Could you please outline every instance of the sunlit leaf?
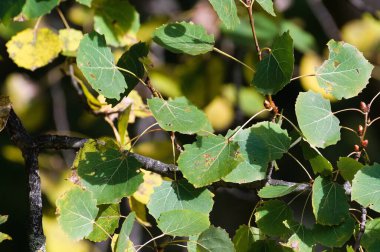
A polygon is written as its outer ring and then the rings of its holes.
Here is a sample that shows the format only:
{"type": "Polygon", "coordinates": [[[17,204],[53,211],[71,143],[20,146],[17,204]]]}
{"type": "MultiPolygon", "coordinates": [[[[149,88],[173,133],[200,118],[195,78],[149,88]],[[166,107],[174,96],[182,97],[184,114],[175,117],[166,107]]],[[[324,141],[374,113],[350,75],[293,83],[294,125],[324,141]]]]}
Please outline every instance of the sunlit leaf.
{"type": "Polygon", "coordinates": [[[99,204],[117,203],[124,197],[132,195],[143,181],[143,175],[137,171],[141,165],[137,160],[130,156],[126,156],[118,151],[113,149],[109,149],[104,152],[85,152],[85,158],[79,162],[78,169],[78,175],[83,186],[93,193],[99,204]]]}
{"type": "Polygon", "coordinates": [[[120,93],[123,93],[127,86],[123,75],[117,68],[115,64],[113,55],[110,48],[106,47],[105,37],[95,32],[85,35],[81,41],[79,47],[77,54],[77,65],[93,88],[107,98],[111,98],[120,99],[120,93]]]}
{"type": "Polygon", "coordinates": [[[55,7],[59,4],[59,0],[46,0],[42,1],[38,0],[26,0],[26,2],[24,6],[23,7],[22,12],[26,17],[31,18],[35,18],[39,17],[48,13],[55,7]]]}
{"type": "Polygon", "coordinates": [[[201,25],[197,25],[192,23],[181,22],[179,23],[166,24],[156,29],[154,34],[153,41],[170,51],[174,53],[184,53],[188,54],[193,55],[203,54],[213,50],[214,44],[215,43],[213,35],[208,35],[205,29],[201,25]]]}
{"type": "Polygon", "coordinates": [[[27,29],[20,32],[14,36],[6,44],[8,53],[11,59],[19,66],[30,70],[34,70],[38,68],[46,65],[56,58],[62,49],[62,45],[57,34],[47,28],[42,28],[35,31],[32,29],[27,29]]]}
{"type": "Polygon", "coordinates": [[[364,235],[362,236],[361,245],[369,252],[376,252],[380,246],[380,218],[375,218],[377,219],[369,220],[366,222],[364,235]]]}
{"type": "Polygon", "coordinates": [[[336,143],[340,140],[340,132],[339,119],[332,113],[331,108],[330,102],[326,99],[323,98],[321,94],[318,94],[311,91],[299,93],[295,106],[296,115],[298,123],[303,134],[308,142],[315,147],[319,147],[323,148],[336,143]]]}
{"type": "Polygon", "coordinates": [[[329,59],[324,62],[316,71],[316,75],[319,85],[338,99],[346,98],[346,99],[357,96],[365,87],[368,83],[372,71],[374,67],[364,57],[362,53],[358,51],[355,47],[347,43],[331,40],[327,43],[329,50],[329,59]]]}
{"type": "Polygon", "coordinates": [[[160,127],[168,131],[176,131],[185,134],[193,134],[203,130],[206,131],[211,131],[211,126],[209,123],[205,114],[195,106],[190,103],[185,97],[181,97],[173,100],[166,101],[160,98],[153,98],[148,100],[148,105],[152,112],[160,127]]]}
{"type": "Polygon", "coordinates": [[[368,207],[380,213],[380,197],[378,196],[380,191],[380,164],[376,163],[370,166],[366,166],[357,172],[352,182],[351,200],[357,201],[360,204],[365,207],[368,207]]]}
{"type": "Polygon", "coordinates": [[[178,161],[179,168],[183,173],[185,178],[196,187],[200,187],[208,185],[220,179],[229,173],[238,165],[239,161],[237,158],[238,150],[238,145],[221,136],[211,135],[213,136],[198,137],[196,142],[190,145],[191,144],[184,145],[185,150],[181,154],[178,161]]]}
{"type": "Polygon", "coordinates": [[[258,195],[259,196],[262,198],[272,198],[281,197],[291,193],[295,190],[296,190],[298,186],[297,184],[292,186],[278,185],[270,185],[266,186],[259,190],[258,195]]]}
{"type": "Polygon", "coordinates": [[[192,210],[200,212],[207,214],[211,212],[213,204],[213,199],[212,201],[213,194],[208,190],[204,188],[200,189],[195,188],[185,180],[179,181],[163,181],[161,186],[157,187],[154,192],[147,206],[151,215],[157,219],[161,213],[166,212],[172,210],[180,210],[185,209],[192,210]]]}
{"type": "Polygon", "coordinates": [[[174,210],[162,213],[158,220],[158,226],[162,231],[163,233],[174,236],[186,236],[198,234],[207,229],[210,225],[209,218],[208,214],[191,210],[186,209],[184,210],[174,210]]]}
{"type": "Polygon", "coordinates": [[[354,231],[355,225],[355,221],[352,217],[348,217],[344,222],[339,225],[328,226],[320,225],[319,224],[315,225],[313,231],[315,242],[316,242],[328,247],[340,247],[344,245],[348,241],[352,235],[354,231]]]}
{"type": "Polygon", "coordinates": [[[273,1],[271,0],[256,0],[257,3],[267,12],[273,16],[277,16],[276,15],[273,8],[273,1]]]}
{"type": "Polygon", "coordinates": [[[229,237],[228,233],[223,229],[218,227],[210,226],[207,230],[203,231],[199,236],[197,242],[197,252],[217,252],[221,251],[226,252],[235,252],[234,244],[232,242],[229,237]]]}
{"type": "Polygon", "coordinates": [[[99,211],[94,223],[93,230],[86,238],[92,241],[97,242],[104,241],[108,239],[110,234],[111,236],[118,226],[120,217],[120,213],[119,206],[118,204],[112,204],[108,205],[100,205],[99,207],[99,211]]]}
{"type": "Polygon", "coordinates": [[[62,46],[62,55],[73,57],[75,57],[81,40],[83,38],[83,34],[80,30],[70,29],[62,29],[60,30],[59,31],[59,39],[61,40],[62,46]]]}
{"type": "Polygon", "coordinates": [[[130,240],[129,236],[131,235],[132,230],[135,219],[135,215],[132,211],[124,221],[118,237],[116,242],[114,251],[117,252],[133,252],[134,250],[133,245],[130,240]]]}
{"type": "Polygon", "coordinates": [[[337,225],[343,222],[349,215],[349,207],[348,200],[345,194],[345,191],[342,186],[332,181],[328,178],[324,178],[319,176],[315,179],[312,190],[312,200],[313,212],[315,216],[317,223],[324,225],[337,225]]]}
{"type": "Polygon", "coordinates": [[[234,0],[209,0],[214,9],[217,13],[220,19],[227,28],[228,29],[234,29],[240,22],[239,23],[239,18],[237,14],[237,10],[236,5],[234,0]]]}
{"type": "Polygon", "coordinates": [[[263,94],[275,94],[285,87],[285,85],[289,83],[293,73],[294,64],[293,45],[293,41],[288,31],[275,39],[271,48],[270,52],[257,64],[256,71],[252,84],[256,87],[259,92],[263,94]]]}
{"type": "Polygon", "coordinates": [[[97,203],[95,199],[92,196],[91,192],[85,191],[77,187],[72,189],[65,194],[57,200],[57,211],[60,215],[58,218],[58,222],[67,235],[72,239],[78,240],[90,234],[93,230],[93,225],[95,221],[99,209],[96,207],[97,203]]]}
{"type": "Polygon", "coordinates": [[[337,163],[337,166],[341,176],[346,180],[351,181],[353,180],[355,175],[360,169],[364,167],[365,166],[361,163],[352,158],[348,157],[340,157],[337,163]]]}
{"type": "Polygon", "coordinates": [[[253,248],[255,240],[256,241],[264,238],[264,236],[260,234],[260,230],[259,229],[254,227],[250,227],[246,225],[241,225],[236,231],[236,232],[233,238],[234,248],[235,246],[236,251],[243,252],[250,252],[253,248]]]}
{"type": "Polygon", "coordinates": [[[0,132],[4,129],[7,123],[7,122],[11,108],[11,103],[8,96],[0,96],[0,132]]]}

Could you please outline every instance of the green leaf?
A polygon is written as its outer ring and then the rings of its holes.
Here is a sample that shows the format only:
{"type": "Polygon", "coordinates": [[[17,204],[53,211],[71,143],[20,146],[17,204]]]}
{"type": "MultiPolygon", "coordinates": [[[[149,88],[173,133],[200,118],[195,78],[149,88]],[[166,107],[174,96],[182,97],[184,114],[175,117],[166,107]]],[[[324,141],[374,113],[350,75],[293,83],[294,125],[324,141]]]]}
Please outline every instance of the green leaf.
{"type": "Polygon", "coordinates": [[[321,94],[311,91],[306,92],[302,92],[298,95],[295,107],[297,120],[301,130],[307,141],[314,146],[323,148],[337,143],[340,139],[340,131],[339,120],[331,111],[331,106],[329,100],[323,98],[321,94]]]}
{"type": "Polygon", "coordinates": [[[324,225],[336,225],[342,223],[349,215],[349,206],[345,192],[342,186],[334,182],[327,178],[319,177],[315,179],[312,189],[312,200],[313,212],[315,216],[317,223],[324,225]]]}
{"type": "Polygon", "coordinates": [[[237,229],[233,239],[234,246],[237,252],[249,252],[253,249],[253,245],[255,241],[263,239],[259,229],[254,227],[249,227],[246,225],[241,225],[238,230],[237,229]]]}
{"type": "Polygon", "coordinates": [[[92,1],[94,0],[76,0],[77,2],[83,5],[85,5],[89,7],[91,7],[92,1]]]}
{"type": "Polygon", "coordinates": [[[136,41],[136,34],[140,27],[140,18],[138,13],[132,5],[128,1],[122,0],[95,0],[92,4],[95,10],[94,21],[94,29],[99,33],[104,35],[108,45],[118,47],[125,46],[132,43],[136,41]]]}
{"type": "Polygon", "coordinates": [[[0,3],[0,22],[4,23],[9,21],[14,17],[20,13],[22,9],[24,4],[25,4],[25,0],[1,0],[0,3]]]}
{"type": "Polygon", "coordinates": [[[268,164],[266,163],[261,164],[253,162],[251,164],[248,160],[244,159],[243,161],[239,163],[237,167],[224,177],[223,176],[223,180],[227,182],[243,184],[244,183],[249,183],[251,182],[260,180],[265,179],[266,175],[267,169],[268,164]]]}
{"type": "Polygon", "coordinates": [[[268,239],[264,240],[255,241],[253,244],[253,245],[249,251],[250,252],[291,252],[295,252],[289,248],[281,246],[276,241],[268,239]]]}
{"type": "Polygon", "coordinates": [[[45,1],[37,0],[26,0],[26,2],[24,6],[23,7],[22,12],[26,17],[31,18],[36,18],[44,15],[48,13],[55,7],[59,4],[59,0],[43,0],[45,1]]]}
{"type": "Polygon", "coordinates": [[[206,131],[213,130],[204,112],[200,110],[195,106],[190,103],[185,97],[180,97],[173,100],[167,101],[157,98],[148,99],[148,103],[149,107],[158,123],[159,123],[160,127],[167,131],[176,131],[185,134],[193,134],[202,131],[202,130],[206,131]]]}
{"type": "Polygon", "coordinates": [[[136,215],[134,212],[131,212],[124,221],[121,228],[120,233],[117,239],[114,251],[117,252],[125,252],[134,251],[129,237],[132,231],[133,225],[135,221],[136,215]]]}
{"type": "Polygon", "coordinates": [[[340,157],[338,163],[337,161],[337,166],[342,177],[346,180],[351,181],[353,180],[355,175],[360,169],[364,167],[364,165],[352,158],[348,157],[340,157]]]}
{"type": "Polygon", "coordinates": [[[320,174],[324,176],[328,176],[332,174],[333,168],[331,164],[325,157],[320,154],[321,153],[314,148],[312,148],[307,142],[301,141],[301,146],[304,158],[309,161],[312,167],[314,174],[320,174]]]}
{"type": "Polygon", "coordinates": [[[271,185],[263,187],[258,193],[258,195],[262,198],[272,198],[281,197],[287,195],[291,193],[295,190],[296,190],[298,186],[297,184],[292,186],[278,185],[271,185]]]}
{"type": "Polygon", "coordinates": [[[104,152],[89,152],[85,153],[85,159],[79,162],[78,173],[82,185],[92,192],[94,196],[97,200],[98,204],[102,204],[117,203],[124,197],[132,195],[143,181],[143,174],[136,171],[140,168],[140,163],[131,156],[127,156],[114,149],[109,149],[104,152]]]}
{"type": "Polygon", "coordinates": [[[302,225],[301,225],[297,223],[296,225],[290,225],[289,227],[293,233],[289,238],[286,244],[286,246],[287,246],[293,249],[293,251],[304,252],[312,252],[313,250],[314,244],[315,244],[313,236],[313,232],[302,225]]]}
{"type": "Polygon", "coordinates": [[[272,0],[256,0],[256,1],[265,11],[273,16],[277,16],[276,15],[274,11],[273,4],[272,0]]]}
{"type": "Polygon", "coordinates": [[[198,234],[207,229],[210,225],[209,218],[208,214],[190,210],[186,209],[184,210],[174,210],[162,213],[158,220],[158,226],[162,231],[163,233],[174,236],[188,236],[198,234]]]}
{"type": "Polygon", "coordinates": [[[111,204],[109,205],[100,205],[99,207],[99,211],[94,224],[93,226],[93,230],[86,238],[94,242],[98,242],[107,240],[110,237],[107,235],[112,235],[118,226],[119,222],[120,214],[119,205],[117,204],[111,204]]]}
{"type": "MultiPolygon", "coordinates": [[[[4,233],[0,232],[0,243],[5,240],[12,240],[12,238],[8,235],[4,233]]],[[[8,216],[4,215],[0,215],[0,225],[6,222],[8,218],[8,216]]]]}
{"type": "Polygon", "coordinates": [[[199,236],[197,242],[197,252],[221,252],[219,251],[228,252],[235,252],[234,246],[232,242],[229,237],[228,233],[223,229],[218,227],[210,226],[207,230],[203,231],[199,236]]]}
{"type": "Polygon", "coordinates": [[[234,0],[209,0],[209,1],[218,15],[220,19],[226,27],[228,29],[234,29],[240,23],[239,18],[237,14],[237,10],[236,5],[234,0]]]}
{"type": "MultiPolygon", "coordinates": [[[[117,66],[121,68],[125,69],[135,74],[138,78],[142,79],[145,73],[145,69],[144,64],[140,61],[148,56],[149,49],[146,43],[140,42],[135,44],[129,48],[129,50],[124,53],[117,62],[117,66]]],[[[124,76],[127,85],[126,90],[123,95],[126,96],[130,93],[139,82],[137,78],[126,72],[122,72],[124,76]]]]}
{"type": "Polygon", "coordinates": [[[380,199],[379,195],[380,189],[380,164],[375,163],[371,166],[366,166],[357,172],[352,182],[352,186],[351,199],[356,201],[364,207],[368,207],[380,213],[380,199]]]}
{"type": "Polygon", "coordinates": [[[8,216],[6,215],[0,215],[0,225],[4,223],[8,220],[8,216]]]}
{"type": "Polygon", "coordinates": [[[196,187],[200,187],[208,185],[219,180],[233,170],[237,166],[239,162],[237,159],[238,149],[238,145],[219,135],[220,136],[210,135],[212,136],[198,137],[196,143],[184,145],[184,150],[179,157],[178,162],[178,166],[187,180],[196,187]]]}
{"type": "Polygon", "coordinates": [[[72,189],[65,194],[57,200],[57,210],[60,214],[58,221],[61,227],[70,238],[77,240],[81,239],[88,235],[93,231],[93,227],[96,217],[98,213],[97,202],[92,196],[91,192],[85,191],[77,187],[72,189]]]}
{"type": "Polygon", "coordinates": [[[325,246],[332,247],[340,247],[344,245],[348,241],[352,235],[354,231],[355,226],[355,222],[352,217],[348,217],[344,222],[339,225],[329,226],[320,225],[318,224],[314,226],[313,232],[315,241],[325,246]]]}
{"type": "Polygon", "coordinates": [[[114,57],[110,49],[106,45],[104,36],[94,32],[93,32],[84,36],[80,43],[77,54],[77,62],[78,66],[92,87],[107,98],[119,99],[121,94],[127,87],[123,74],[118,69],[114,62],[114,57]]]}
{"type": "Polygon", "coordinates": [[[156,43],[170,51],[174,53],[183,53],[193,55],[197,55],[206,53],[213,50],[215,41],[213,35],[208,35],[204,27],[191,23],[182,22],[180,23],[166,24],[156,29],[153,39],[156,43]]]}
{"type": "Polygon", "coordinates": [[[157,219],[158,219],[161,213],[173,210],[181,210],[185,209],[192,210],[200,212],[207,214],[211,212],[213,204],[213,199],[212,201],[213,194],[208,190],[204,188],[197,189],[195,188],[185,180],[169,182],[171,181],[163,181],[161,185],[154,189],[154,193],[151,195],[150,200],[147,206],[151,215],[157,219]]]}
{"type": "Polygon", "coordinates": [[[283,201],[277,200],[270,200],[265,202],[264,202],[262,206],[258,207],[255,213],[255,216],[257,227],[264,233],[271,236],[281,236],[285,234],[289,233],[289,229],[282,223],[286,220],[290,220],[293,218],[291,209],[283,201]]]}
{"type": "Polygon", "coordinates": [[[289,83],[293,73],[294,64],[293,45],[293,41],[291,37],[288,32],[284,32],[280,37],[275,38],[270,52],[257,64],[256,71],[252,84],[256,87],[259,92],[266,95],[270,95],[275,94],[285,87],[285,85],[289,83]]]}
{"type": "Polygon", "coordinates": [[[377,219],[370,220],[366,222],[366,225],[364,234],[361,241],[361,245],[365,248],[367,252],[377,252],[380,246],[380,218],[375,218],[377,219]]]}
{"type": "Polygon", "coordinates": [[[357,96],[365,87],[368,83],[372,71],[374,67],[366,60],[362,53],[358,51],[355,47],[347,43],[331,40],[327,43],[329,50],[329,59],[324,62],[316,71],[316,76],[319,86],[323,88],[328,92],[338,99],[346,98],[347,99],[357,96]]]}

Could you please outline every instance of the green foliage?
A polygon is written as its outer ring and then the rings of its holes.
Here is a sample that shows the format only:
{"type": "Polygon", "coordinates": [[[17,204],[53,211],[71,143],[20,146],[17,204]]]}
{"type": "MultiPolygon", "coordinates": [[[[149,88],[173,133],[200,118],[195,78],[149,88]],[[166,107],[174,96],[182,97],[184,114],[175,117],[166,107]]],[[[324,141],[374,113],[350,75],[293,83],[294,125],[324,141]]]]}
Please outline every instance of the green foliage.
{"type": "Polygon", "coordinates": [[[271,185],[263,187],[258,193],[258,195],[262,198],[274,198],[281,197],[287,195],[291,193],[298,188],[298,184],[291,186],[282,185],[272,186],[271,185]]]}
{"type": "Polygon", "coordinates": [[[93,230],[86,238],[92,241],[97,242],[104,241],[108,239],[108,234],[112,234],[116,229],[118,227],[119,221],[120,212],[119,205],[117,204],[110,204],[108,205],[100,205],[99,207],[99,211],[94,223],[93,230]]]}
{"type": "Polygon", "coordinates": [[[3,0],[1,1],[0,2],[0,22],[4,23],[5,22],[9,22],[9,20],[21,12],[22,8],[25,3],[26,0],[3,0]]]}
{"type": "MultiPolygon", "coordinates": [[[[0,243],[5,240],[12,240],[12,238],[8,235],[4,233],[0,232],[0,243]]],[[[0,215],[0,225],[6,222],[8,218],[8,216],[0,215]]]]}
{"type": "Polygon", "coordinates": [[[362,244],[365,249],[369,252],[374,252],[379,249],[380,243],[380,239],[379,241],[380,233],[380,218],[375,218],[377,219],[370,220],[366,223],[366,227],[362,240],[362,244]]]}
{"type": "Polygon", "coordinates": [[[274,11],[273,4],[272,0],[257,0],[256,2],[267,12],[273,16],[277,16],[276,15],[274,11]]]}
{"type": "Polygon", "coordinates": [[[314,226],[313,233],[315,241],[316,242],[328,247],[340,247],[348,241],[353,234],[355,225],[355,221],[352,217],[348,217],[344,222],[339,225],[328,226],[320,225],[318,224],[314,226]]]}
{"type": "Polygon", "coordinates": [[[324,176],[327,176],[332,174],[333,168],[332,164],[320,153],[316,149],[311,147],[308,143],[302,142],[301,145],[304,158],[309,161],[315,174],[320,174],[324,176]]]}
{"type": "Polygon", "coordinates": [[[340,157],[337,163],[337,168],[338,168],[341,175],[345,180],[351,181],[353,180],[355,175],[360,169],[364,167],[364,165],[352,158],[346,157],[340,157]]]}
{"type": "Polygon", "coordinates": [[[129,237],[132,231],[133,225],[135,221],[136,215],[133,211],[126,218],[123,223],[119,234],[116,241],[114,251],[117,252],[133,251],[133,245],[130,240],[129,237]]]}
{"type": "Polygon", "coordinates": [[[202,252],[217,252],[222,250],[228,252],[235,252],[234,245],[230,239],[228,234],[224,229],[212,226],[210,226],[207,230],[203,231],[199,236],[197,242],[197,251],[202,252]]]}
{"type": "Polygon", "coordinates": [[[240,22],[237,14],[237,10],[236,5],[234,0],[209,0],[214,9],[217,13],[220,19],[226,27],[228,29],[235,29],[235,27],[239,25],[240,22]]]}
{"type": "Polygon", "coordinates": [[[259,229],[254,227],[250,227],[246,225],[241,225],[237,231],[236,229],[236,232],[233,238],[234,248],[235,246],[236,251],[243,252],[248,252],[254,249],[254,242],[258,240],[262,239],[265,237],[262,235],[260,235],[260,231],[259,229]]]}
{"type": "Polygon", "coordinates": [[[55,7],[59,4],[59,0],[46,0],[42,1],[38,0],[26,0],[22,10],[22,12],[26,17],[31,18],[36,18],[44,15],[48,13],[55,7]]]}

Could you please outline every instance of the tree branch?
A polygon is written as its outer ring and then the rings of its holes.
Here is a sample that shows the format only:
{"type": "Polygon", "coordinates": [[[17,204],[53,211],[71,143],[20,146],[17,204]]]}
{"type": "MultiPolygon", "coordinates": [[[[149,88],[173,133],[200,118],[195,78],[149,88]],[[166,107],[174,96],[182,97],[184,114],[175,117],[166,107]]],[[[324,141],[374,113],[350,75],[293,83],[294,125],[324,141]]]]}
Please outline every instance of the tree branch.
{"type": "Polygon", "coordinates": [[[358,251],[360,247],[360,245],[361,239],[365,231],[367,215],[367,209],[364,207],[362,207],[361,212],[362,212],[361,217],[361,222],[359,227],[359,231],[357,235],[356,241],[354,247],[354,251],[358,251]]]}

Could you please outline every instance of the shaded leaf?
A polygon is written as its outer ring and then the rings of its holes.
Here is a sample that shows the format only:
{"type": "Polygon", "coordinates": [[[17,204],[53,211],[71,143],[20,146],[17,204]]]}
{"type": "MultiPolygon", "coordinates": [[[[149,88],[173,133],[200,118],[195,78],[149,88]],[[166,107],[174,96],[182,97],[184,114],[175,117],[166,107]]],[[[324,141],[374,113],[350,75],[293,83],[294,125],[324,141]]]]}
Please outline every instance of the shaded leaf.
{"type": "Polygon", "coordinates": [[[257,3],[267,12],[273,16],[277,16],[276,15],[273,8],[273,4],[272,0],[256,0],[257,3]]]}
{"type": "Polygon", "coordinates": [[[284,32],[280,37],[275,38],[270,52],[257,64],[256,71],[252,84],[256,87],[259,92],[266,95],[269,94],[275,94],[285,87],[285,85],[289,83],[293,73],[294,64],[293,45],[293,41],[291,37],[288,32],[284,32]]]}
{"type": "Polygon", "coordinates": [[[30,70],[34,70],[38,68],[46,65],[56,58],[62,49],[62,45],[60,40],[58,36],[54,32],[47,28],[42,28],[37,30],[37,33],[32,29],[28,28],[18,33],[9,40],[6,45],[8,53],[11,59],[19,66],[30,70]]]}
{"type": "Polygon", "coordinates": [[[333,168],[333,167],[330,162],[315,149],[311,147],[308,143],[304,142],[301,142],[301,146],[304,158],[309,161],[312,167],[314,174],[318,174],[318,173],[324,176],[328,176],[332,174],[333,168]]]}
{"type": "Polygon", "coordinates": [[[233,239],[234,246],[237,252],[250,252],[253,248],[254,242],[258,240],[264,239],[263,235],[260,234],[260,230],[257,228],[253,227],[249,227],[246,225],[241,225],[238,230],[237,229],[233,239]]]}
{"type": "Polygon", "coordinates": [[[45,1],[37,0],[26,0],[26,2],[24,6],[23,7],[22,12],[26,17],[31,18],[36,18],[44,15],[48,13],[55,7],[59,4],[59,0],[43,0],[45,1]]]}
{"type": "Polygon", "coordinates": [[[301,130],[307,141],[314,146],[323,148],[336,143],[340,140],[340,131],[339,120],[331,111],[331,106],[329,100],[323,98],[321,94],[311,91],[299,93],[295,106],[297,120],[301,130]]]}
{"type": "Polygon", "coordinates": [[[95,220],[95,222],[93,226],[93,230],[86,238],[94,242],[98,242],[107,240],[110,234],[111,236],[118,226],[120,217],[120,213],[119,206],[118,204],[111,204],[109,205],[100,205],[98,214],[95,220]]]}
{"type": "Polygon", "coordinates": [[[285,247],[282,246],[275,241],[273,240],[268,239],[264,240],[259,240],[254,242],[252,248],[248,251],[251,252],[264,252],[262,251],[269,252],[293,252],[293,250],[289,248],[285,247]]]}
{"type": "Polygon", "coordinates": [[[0,22],[2,22],[2,23],[10,21],[10,20],[21,12],[22,8],[25,3],[26,0],[3,0],[1,1],[0,2],[0,22]]]}
{"type": "Polygon", "coordinates": [[[348,157],[340,157],[337,163],[337,166],[342,177],[346,180],[351,181],[353,180],[355,175],[360,169],[364,167],[364,165],[352,158],[348,157]]]}
{"type": "Polygon", "coordinates": [[[352,235],[354,231],[355,225],[355,221],[352,217],[348,217],[344,222],[339,225],[329,226],[324,226],[318,224],[314,226],[313,232],[315,241],[325,246],[332,247],[340,247],[344,245],[348,241],[352,235]]]}
{"type": "Polygon", "coordinates": [[[188,54],[193,55],[203,54],[213,50],[215,41],[213,35],[208,35],[204,27],[191,23],[181,22],[179,23],[166,24],[156,29],[153,39],[156,43],[170,51],[174,53],[184,53],[188,54]]]}
{"type": "Polygon", "coordinates": [[[364,235],[362,236],[361,245],[369,252],[375,252],[379,249],[380,245],[380,218],[377,218],[372,220],[368,220],[366,223],[364,235]]]}
{"type": "Polygon", "coordinates": [[[286,246],[292,249],[296,252],[312,252],[315,244],[312,230],[309,229],[297,223],[296,225],[290,225],[289,227],[293,233],[289,238],[286,244],[286,246]]]}
{"type": "Polygon", "coordinates": [[[352,182],[352,186],[351,199],[356,201],[364,207],[368,207],[380,213],[380,199],[379,195],[380,189],[380,164],[375,163],[371,166],[366,166],[357,172],[352,182]]]}
{"type": "Polygon", "coordinates": [[[269,185],[264,187],[258,192],[258,196],[259,196],[262,198],[272,198],[281,197],[291,193],[295,190],[296,190],[298,186],[297,184],[292,186],[278,185],[269,185]]]}
{"type": "Polygon", "coordinates": [[[74,29],[62,29],[60,30],[59,31],[59,38],[62,44],[62,55],[68,56],[71,57],[75,57],[81,40],[83,38],[83,34],[82,31],[74,29]]]}
{"type": "Polygon", "coordinates": [[[134,248],[132,242],[131,242],[129,237],[131,234],[133,226],[135,219],[135,213],[131,212],[124,221],[115,245],[114,251],[117,252],[130,252],[134,251],[134,248]]]}
{"type": "Polygon", "coordinates": [[[226,27],[228,29],[234,29],[240,23],[239,18],[237,14],[237,10],[236,5],[234,0],[209,0],[209,1],[218,15],[218,16],[223,23],[226,27]]]}
{"type": "Polygon", "coordinates": [[[81,41],[79,47],[77,54],[77,65],[87,80],[94,89],[107,98],[120,99],[120,93],[123,93],[127,86],[123,74],[118,69],[114,62],[114,57],[110,49],[106,45],[104,36],[94,32],[85,35],[81,41]]]}
{"type": "Polygon", "coordinates": [[[186,209],[184,210],[174,210],[162,213],[158,220],[158,226],[162,231],[163,233],[174,236],[188,236],[198,234],[207,229],[210,225],[209,218],[208,214],[190,210],[186,209]]]}
{"type": "Polygon", "coordinates": [[[93,230],[93,225],[95,221],[99,209],[96,207],[97,203],[95,199],[92,196],[91,192],[85,191],[77,187],[75,187],[69,191],[57,200],[57,211],[60,215],[58,218],[58,222],[67,235],[72,239],[78,240],[90,234],[93,230]]]}
{"type": "Polygon", "coordinates": [[[329,50],[329,59],[324,62],[316,71],[316,75],[319,85],[338,99],[346,98],[346,99],[357,96],[365,87],[368,83],[372,71],[374,67],[365,59],[362,53],[358,51],[355,47],[347,43],[331,40],[327,43],[329,50]]]}
{"type": "Polygon", "coordinates": [[[238,145],[221,136],[210,135],[212,136],[198,137],[196,143],[184,145],[184,150],[179,157],[178,162],[178,166],[187,180],[196,187],[200,187],[208,185],[219,180],[233,170],[237,166],[239,162],[237,158],[238,150],[238,145]]]}
{"type": "Polygon", "coordinates": [[[207,230],[203,231],[199,236],[197,242],[197,252],[217,252],[221,251],[228,252],[235,252],[235,249],[233,244],[229,237],[228,233],[223,229],[218,227],[210,226],[207,230]]]}
{"type": "Polygon", "coordinates": [[[78,175],[83,186],[93,193],[99,204],[117,203],[124,197],[132,195],[143,181],[143,175],[136,170],[140,168],[140,163],[131,156],[127,156],[114,149],[108,149],[104,152],[85,152],[85,158],[79,162],[78,169],[78,175]]]}
{"type": "Polygon", "coordinates": [[[0,132],[4,129],[7,123],[8,118],[12,107],[11,108],[11,103],[9,97],[7,96],[0,96],[0,132]]]}

